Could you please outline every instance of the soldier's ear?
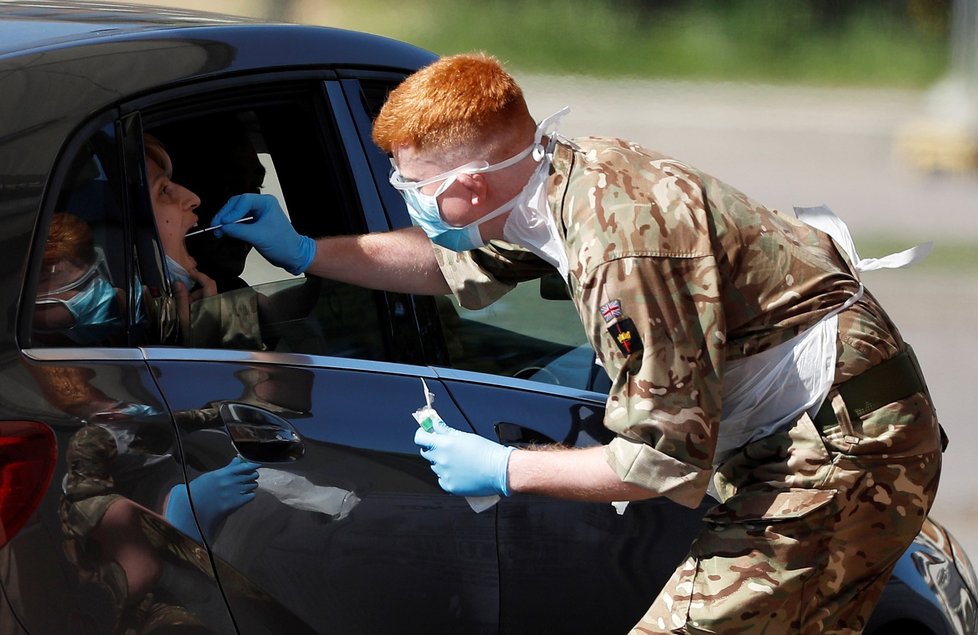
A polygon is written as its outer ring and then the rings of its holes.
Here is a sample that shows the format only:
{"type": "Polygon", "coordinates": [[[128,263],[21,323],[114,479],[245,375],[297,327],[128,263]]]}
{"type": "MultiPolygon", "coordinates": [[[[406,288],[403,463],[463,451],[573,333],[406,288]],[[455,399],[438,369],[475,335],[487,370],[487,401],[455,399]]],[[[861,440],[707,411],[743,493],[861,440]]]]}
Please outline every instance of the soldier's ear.
{"type": "Polygon", "coordinates": [[[477,206],[485,202],[488,191],[488,184],[487,180],[483,174],[469,174],[463,173],[457,177],[456,181],[467,190],[471,205],[477,206]]]}

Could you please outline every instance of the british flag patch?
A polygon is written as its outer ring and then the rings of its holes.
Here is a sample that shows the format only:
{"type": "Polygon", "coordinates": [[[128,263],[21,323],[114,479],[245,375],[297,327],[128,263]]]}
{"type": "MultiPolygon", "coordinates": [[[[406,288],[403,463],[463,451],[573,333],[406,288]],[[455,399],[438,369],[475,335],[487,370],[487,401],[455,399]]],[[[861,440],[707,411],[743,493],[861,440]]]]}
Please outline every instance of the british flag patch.
{"type": "Polygon", "coordinates": [[[605,322],[609,323],[616,319],[621,317],[622,315],[621,305],[619,300],[613,300],[601,306],[599,310],[605,322]]]}

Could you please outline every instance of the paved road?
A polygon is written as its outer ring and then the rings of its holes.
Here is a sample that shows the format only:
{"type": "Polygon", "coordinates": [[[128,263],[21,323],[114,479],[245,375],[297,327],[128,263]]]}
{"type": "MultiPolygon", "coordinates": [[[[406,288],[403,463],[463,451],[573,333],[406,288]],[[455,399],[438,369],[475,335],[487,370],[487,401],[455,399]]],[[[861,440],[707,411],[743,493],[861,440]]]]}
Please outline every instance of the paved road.
{"type": "MultiPolygon", "coordinates": [[[[905,91],[833,91],[730,85],[617,82],[520,76],[534,117],[541,118],[568,104],[572,108],[560,131],[569,136],[592,134],[624,136],[687,161],[732,184],[766,205],[787,211],[794,205],[827,204],[849,223],[858,249],[861,237],[880,235],[905,240],[907,245],[932,240],[937,250],[947,241],[973,242],[978,260],[978,175],[928,175],[915,172],[894,151],[904,127],[929,114],[928,95],[905,91]]],[[[933,514],[955,534],[978,565],[978,497],[971,488],[978,475],[974,456],[978,446],[978,419],[971,401],[978,391],[978,266],[965,273],[928,269],[873,272],[866,276],[867,286],[877,295],[917,352],[950,439],[940,491],[933,514]]],[[[883,255],[860,252],[863,257],[883,255]]]]}
{"type": "Polygon", "coordinates": [[[827,204],[848,222],[858,243],[860,232],[928,237],[967,237],[978,241],[978,174],[937,176],[917,173],[896,155],[895,142],[907,125],[928,115],[928,95],[910,91],[825,90],[674,82],[609,82],[529,76],[520,78],[535,117],[541,118],[567,104],[572,107],[560,131],[570,136],[589,134],[624,136],[686,161],[734,185],[757,200],[781,210],[796,205],[827,204]]]}

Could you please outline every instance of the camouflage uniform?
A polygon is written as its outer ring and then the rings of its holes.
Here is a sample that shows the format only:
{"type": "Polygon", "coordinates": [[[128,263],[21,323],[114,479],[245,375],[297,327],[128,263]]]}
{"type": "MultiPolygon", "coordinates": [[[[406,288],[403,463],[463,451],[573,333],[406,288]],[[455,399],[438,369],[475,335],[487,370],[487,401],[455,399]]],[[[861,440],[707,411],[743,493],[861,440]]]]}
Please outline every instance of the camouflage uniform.
{"type": "Polygon", "coordinates": [[[201,298],[190,304],[190,342],[181,342],[181,335],[178,304],[175,297],[163,295],[154,297],[147,292],[145,302],[150,309],[147,324],[147,337],[152,343],[169,344],[183,343],[187,346],[247,350],[266,350],[260,327],[257,293],[250,287],[201,298]]]}
{"type": "Polygon", "coordinates": [[[258,295],[251,287],[224,292],[210,297],[203,297],[191,304],[191,340],[188,344],[197,347],[221,348],[243,350],[265,350],[260,327],[258,304],[258,295]]]}
{"type": "MultiPolygon", "coordinates": [[[[120,483],[120,466],[127,458],[120,455],[114,435],[104,426],[87,424],[72,436],[65,454],[68,469],[63,481],[64,494],[59,505],[59,517],[65,538],[64,549],[68,561],[77,567],[80,581],[99,586],[111,595],[116,621],[114,632],[120,635],[136,635],[180,627],[188,633],[205,632],[199,620],[188,610],[165,599],[165,588],[162,598],[159,593],[147,592],[138,597],[131,597],[126,571],[115,561],[102,557],[100,547],[93,535],[109,508],[117,504],[131,504],[136,516],[135,524],[141,537],[159,560],[187,564],[209,577],[213,575],[206,549],[169,525],[163,518],[118,492],[133,483],[120,483]]],[[[137,441],[135,455],[151,450],[137,441]]],[[[139,456],[130,457],[139,463],[139,456]]]]}
{"type": "MultiPolygon", "coordinates": [[[[725,364],[769,349],[806,331],[860,288],[854,269],[829,237],[794,218],[767,209],[719,181],[677,161],[622,140],[590,138],[557,144],[548,183],[549,204],[563,240],[569,263],[568,285],[593,347],[612,380],[604,424],[618,435],[607,447],[607,460],[623,481],[637,484],[689,507],[701,502],[711,478],[721,503],[709,512],[686,562],[679,567],[634,632],[681,632],[857,632],[862,629],[895,563],[920,528],[936,493],[942,445],[938,424],[926,388],[855,417],[842,401],[837,387],[904,351],[901,336],[869,292],[838,317],[836,381],[818,425],[806,414],[784,428],[735,450],[731,456],[716,457],[725,364]]],[[[495,300],[518,282],[541,274],[540,261],[504,244],[495,243],[464,255],[436,249],[443,273],[463,306],[476,309],[495,300]]]]}

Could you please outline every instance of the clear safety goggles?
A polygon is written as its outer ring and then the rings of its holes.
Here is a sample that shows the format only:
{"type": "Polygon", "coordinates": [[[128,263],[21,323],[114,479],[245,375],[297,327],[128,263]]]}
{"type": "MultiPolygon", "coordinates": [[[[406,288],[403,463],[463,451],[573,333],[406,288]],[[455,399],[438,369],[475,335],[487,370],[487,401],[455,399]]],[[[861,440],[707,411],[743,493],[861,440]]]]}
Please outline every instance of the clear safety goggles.
{"type": "Polygon", "coordinates": [[[491,164],[484,160],[474,161],[437,175],[423,180],[417,181],[406,180],[401,174],[393,158],[391,158],[392,170],[389,177],[390,184],[403,194],[413,191],[418,191],[425,186],[440,182],[442,183],[430,197],[436,198],[446,191],[461,174],[474,174],[490,172],[500,170],[516,164],[531,154],[542,156],[543,149],[537,141],[518,153],[498,163],[491,164]]]}
{"type": "Polygon", "coordinates": [[[83,289],[89,285],[96,277],[102,277],[107,280],[111,281],[104,255],[100,247],[95,247],[95,259],[92,265],[78,278],[60,287],[43,292],[39,292],[36,297],[40,299],[60,295],[73,290],[83,289]]]}

